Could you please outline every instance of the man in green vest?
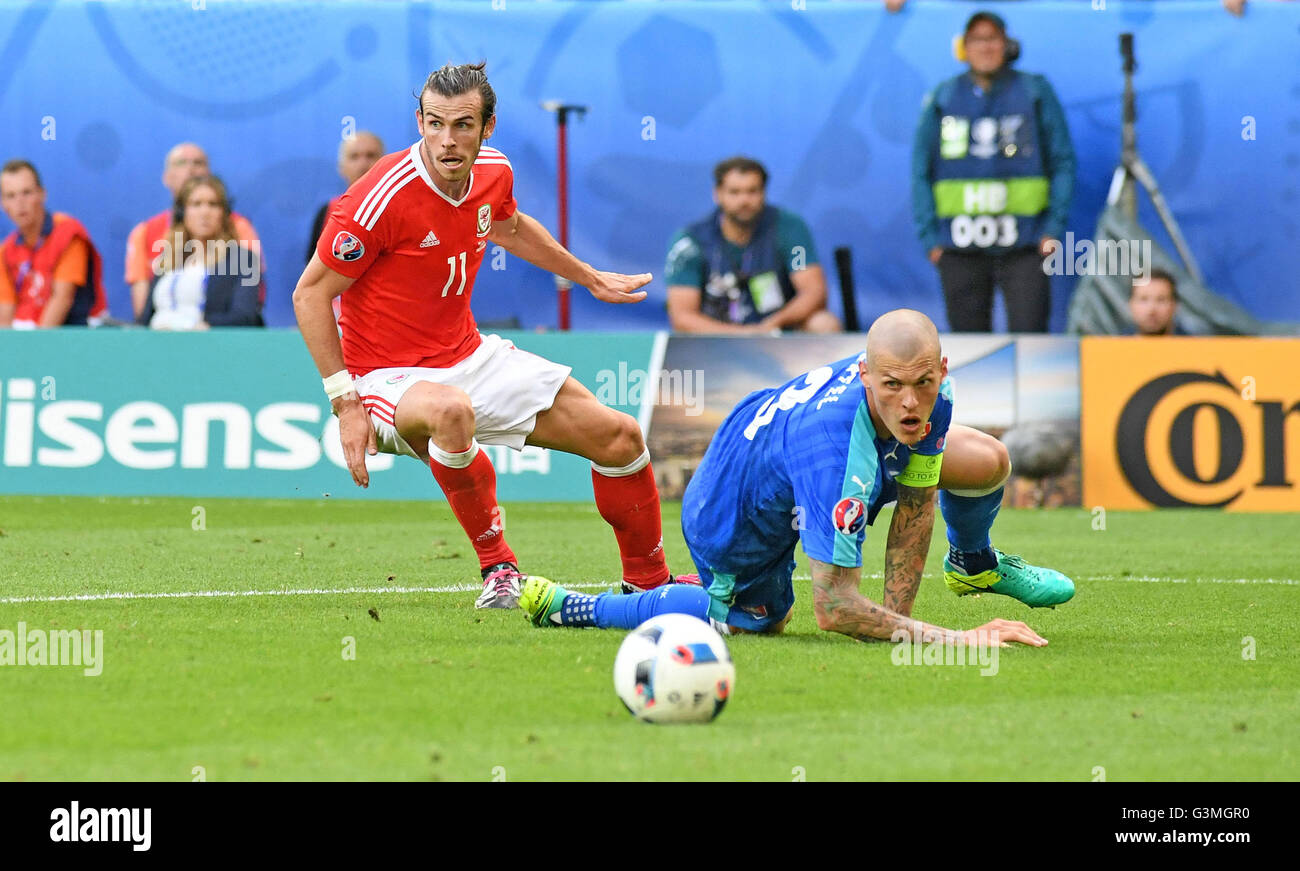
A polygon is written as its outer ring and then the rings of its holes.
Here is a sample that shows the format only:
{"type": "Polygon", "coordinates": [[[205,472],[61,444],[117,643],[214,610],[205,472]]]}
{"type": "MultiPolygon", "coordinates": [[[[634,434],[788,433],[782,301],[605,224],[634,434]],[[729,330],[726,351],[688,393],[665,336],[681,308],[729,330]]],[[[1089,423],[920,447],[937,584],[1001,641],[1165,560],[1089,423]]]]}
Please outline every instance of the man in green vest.
{"type": "Polygon", "coordinates": [[[1042,262],[1060,243],[1070,205],[1075,173],[1075,158],[1063,110],[1050,84],[1041,75],[1018,72],[1010,67],[1019,54],[1019,44],[1007,37],[1005,22],[993,12],[980,11],[969,17],[956,56],[970,65],[968,71],[940,84],[926,96],[914,143],[912,182],[913,211],[920,239],[940,275],[951,332],[991,332],[994,285],[1002,289],[1010,332],[1046,332],[1050,310],[1050,284],[1042,262]]]}
{"type": "Polygon", "coordinates": [[[839,332],[840,321],[826,309],[827,291],[825,278],[808,226],[797,214],[766,203],[767,171],[760,162],[740,155],[722,161],[714,168],[714,200],[717,208],[707,216],[679,231],[671,240],[664,273],[670,323],[676,332],[769,334],[780,329],[819,333],[839,332]]]}

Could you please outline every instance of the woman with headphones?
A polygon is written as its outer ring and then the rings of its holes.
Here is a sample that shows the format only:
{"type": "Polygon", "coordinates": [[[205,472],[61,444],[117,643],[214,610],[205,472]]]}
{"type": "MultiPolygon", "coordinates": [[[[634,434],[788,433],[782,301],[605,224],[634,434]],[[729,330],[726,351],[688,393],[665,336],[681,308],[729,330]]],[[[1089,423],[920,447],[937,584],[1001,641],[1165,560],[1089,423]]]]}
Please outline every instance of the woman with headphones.
{"type": "Polygon", "coordinates": [[[1021,47],[1007,35],[1005,22],[995,13],[980,10],[970,17],[954,48],[957,58],[968,64],[969,70],[942,83],[926,96],[914,143],[912,174],[913,211],[919,235],[930,262],[937,266],[946,304],[950,332],[991,332],[994,286],[1002,289],[1010,332],[1046,332],[1051,309],[1049,280],[1043,269],[1044,261],[1060,243],[1070,206],[1075,172],[1075,157],[1063,109],[1045,77],[1012,69],[1021,47]]]}
{"type": "Polygon", "coordinates": [[[177,192],[171,224],[164,241],[147,302],[138,323],[161,330],[205,330],[213,326],[261,326],[261,263],[256,247],[239,241],[232,222],[230,205],[224,184],[215,176],[207,175],[188,179],[177,192]]]}

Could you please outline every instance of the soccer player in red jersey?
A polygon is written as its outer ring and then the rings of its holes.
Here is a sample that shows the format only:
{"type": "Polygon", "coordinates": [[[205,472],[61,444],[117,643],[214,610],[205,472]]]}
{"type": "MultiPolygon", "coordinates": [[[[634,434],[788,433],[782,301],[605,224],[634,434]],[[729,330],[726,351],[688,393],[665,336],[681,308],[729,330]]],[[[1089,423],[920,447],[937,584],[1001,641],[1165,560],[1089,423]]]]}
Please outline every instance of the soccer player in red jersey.
{"type": "Polygon", "coordinates": [[[443,67],[430,75],[420,93],[416,124],[422,137],[411,147],[383,157],[337,201],[293,295],[296,317],[339,421],[343,452],[356,485],[369,486],[365,457],[381,451],[415,457],[428,465],[477,553],[485,586],[475,607],[516,608],[523,576],[501,528],[493,464],[478,444],[534,445],[576,454],[592,461],[596,507],[614,530],[620,549],[625,588],[649,589],[670,580],[663,552],[658,492],[644,439],[635,418],[603,406],[565,367],[522,351],[496,336],[480,336],[469,306],[475,277],[489,242],[590,290],[599,300],[631,304],[645,299],[650,274],[626,275],[596,270],[561,247],[541,224],[516,208],[511,164],[503,153],[484,144],[496,128],[495,96],[481,64],[443,67]],[[330,302],[342,294],[342,311],[337,330],[330,302]]]}

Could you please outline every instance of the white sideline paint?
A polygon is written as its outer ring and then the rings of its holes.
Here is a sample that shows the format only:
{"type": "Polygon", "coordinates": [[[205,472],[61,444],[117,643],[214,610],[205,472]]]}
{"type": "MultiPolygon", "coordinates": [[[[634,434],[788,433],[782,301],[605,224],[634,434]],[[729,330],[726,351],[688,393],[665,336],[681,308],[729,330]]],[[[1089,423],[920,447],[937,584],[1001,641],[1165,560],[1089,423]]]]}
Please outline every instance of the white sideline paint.
{"type": "MultiPolygon", "coordinates": [[[[481,585],[460,584],[436,587],[368,587],[235,591],[117,592],[55,596],[31,596],[0,598],[0,604],[163,599],[214,598],[369,594],[458,593],[481,592],[481,585]]],[[[1229,579],[1221,578],[1174,578],[1143,576],[1093,576],[1075,579],[1085,581],[1122,581],[1183,584],[1192,583],[1205,583],[1246,585],[1250,584],[1300,586],[1298,579],[1250,578],[1229,579]]],[[[607,583],[564,584],[567,589],[613,589],[614,585],[607,583]]],[[[883,580],[883,572],[863,575],[863,579],[883,580]]],[[[811,581],[810,575],[795,575],[794,580],[811,581]]]]}
{"type": "Polygon", "coordinates": [[[1216,578],[1169,578],[1145,576],[1097,576],[1084,579],[1088,580],[1148,582],[1238,584],[1242,585],[1249,584],[1284,585],[1291,586],[1300,585],[1300,580],[1284,578],[1280,579],[1270,578],[1263,579],[1257,578],[1240,578],[1236,579],[1216,578]]]}
{"type": "MultiPolygon", "coordinates": [[[[348,588],[233,591],[134,592],[114,592],[57,596],[33,596],[0,598],[0,604],[42,603],[123,600],[207,598],[230,598],[276,596],[342,595],[357,594],[464,593],[482,591],[482,585],[461,584],[438,587],[354,587],[348,588]]],[[[566,589],[590,589],[605,588],[612,589],[615,585],[604,583],[565,584],[566,589]]]]}
{"type": "MultiPolygon", "coordinates": [[[[1195,583],[1236,584],[1242,585],[1253,584],[1294,586],[1300,585],[1300,580],[1295,579],[1255,578],[1240,578],[1236,579],[1218,578],[1181,578],[1146,576],[1107,576],[1076,577],[1075,581],[1122,581],[1183,584],[1195,583]]],[[[883,580],[883,573],[862,574],[863,579],[883,580]]],[[[794,575],[793,580],[811,580],[811,575],[794,575]]]]}

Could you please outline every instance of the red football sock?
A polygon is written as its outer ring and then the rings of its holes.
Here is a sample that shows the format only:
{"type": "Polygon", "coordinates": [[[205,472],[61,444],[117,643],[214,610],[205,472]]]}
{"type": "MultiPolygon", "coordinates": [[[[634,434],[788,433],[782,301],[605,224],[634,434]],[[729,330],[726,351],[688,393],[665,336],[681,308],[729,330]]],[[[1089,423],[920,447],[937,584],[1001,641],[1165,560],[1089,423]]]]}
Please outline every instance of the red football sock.
{"type": "Polygon", "coordinates": [[[456,453],[444,452],[430,441],[430,469],[443,491],[454,514],[469,538],[475,550],[482,569],[505,561],[517,564],[516,557],[505,541],[503,520],[496,498],[496,476],[492,462],[475,442],[467,451],[456,453]]]}
{"type": "Polygon", "coordinates": [[[594,467],[592,474],[595,502],[602,517],[613,527],[620,551],[624,580],[644,589],[656,587],[667,581],[669,576],[663,549],[659,494],[647,450],[642,457],[622,469],[594,467]],[[636,469],[629,473],[625,469],[636,469]]]}

